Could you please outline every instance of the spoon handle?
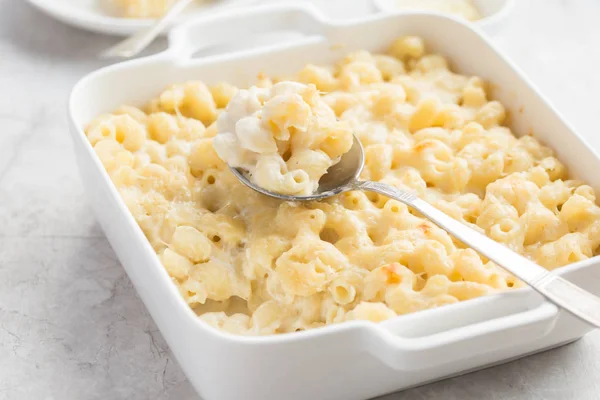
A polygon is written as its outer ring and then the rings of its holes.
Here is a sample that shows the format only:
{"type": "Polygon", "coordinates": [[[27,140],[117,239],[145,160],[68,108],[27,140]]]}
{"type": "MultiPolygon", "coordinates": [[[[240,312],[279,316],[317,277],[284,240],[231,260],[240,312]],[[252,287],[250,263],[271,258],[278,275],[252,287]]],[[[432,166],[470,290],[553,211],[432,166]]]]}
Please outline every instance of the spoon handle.
{"type": "Polygon", "coordinates": [[[375,192],[397,200],[415,209],[454,237],[494,262],[525,282],[551,301],[583,320],[595,326],[600,328],[600,298],[559,276],[552,274],[544,268],[462,223],[448,216],[414,194],[383,183],[366,181],[357,183],[355,189],[375,192]]]}

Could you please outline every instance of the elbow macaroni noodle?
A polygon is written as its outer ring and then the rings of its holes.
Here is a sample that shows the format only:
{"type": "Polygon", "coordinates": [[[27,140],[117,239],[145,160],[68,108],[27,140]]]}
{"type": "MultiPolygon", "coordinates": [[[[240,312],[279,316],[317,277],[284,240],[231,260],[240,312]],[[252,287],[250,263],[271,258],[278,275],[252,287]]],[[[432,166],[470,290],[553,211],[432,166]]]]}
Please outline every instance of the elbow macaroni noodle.
{"type": "Polygon", "coordinates": [[[309,86],[294,82],[279,82],[268,88],[252,87],[248,90],[241,90],[232,98],[224,112],[218,117],[216,125],[219,133],[212,142],[217,153],[228,165],[246,170],[250,179],[259,186],[273,192],[292,195],[310,195],[317,189],[319,180],[327,172],[328,168],[337,163],[343,154],[349,151],[353,142],[353,136],[345,121],[338,121],[334,112],[323,100],[314,85],[309,86]]]}
{"type": "MultiPolygon", "coordinates": [[[[127,105],[95,120],[85,129],[91,145],[185,301],[209,324],[234,334],[255,335],[292,332],[355,319],[376,321],[523,286],[519,280],[460,243],[401,203],[373,193],[348,192],[320,202],[291,203],[265,197],[244,186],[234,177],[215,151],[217,120],[238,89],[224,82],[210,87],[198,81],[172,85],[142,110],[127,105]]],[[[416,193],[445,213],[550,269],[593,257],[600,247],[600,212],[593,189],[581,182],[569,179],[565,168],[551,150],[529,135],[518,138],[503,124],[507,115],[501,103],[488,99],[484,80],[452,72],[443,56],[425,53],[423,41],[416,36],[397,39],[385,55],[360,51],[349,54],[333,66],[307,65],[294,79],[322,91],[321,98],[364,144],[367,161],[361,178],[381,181],[416,193]]],[[[261,76],[258,86],[273,90],[273,80],[261,76]]]]}

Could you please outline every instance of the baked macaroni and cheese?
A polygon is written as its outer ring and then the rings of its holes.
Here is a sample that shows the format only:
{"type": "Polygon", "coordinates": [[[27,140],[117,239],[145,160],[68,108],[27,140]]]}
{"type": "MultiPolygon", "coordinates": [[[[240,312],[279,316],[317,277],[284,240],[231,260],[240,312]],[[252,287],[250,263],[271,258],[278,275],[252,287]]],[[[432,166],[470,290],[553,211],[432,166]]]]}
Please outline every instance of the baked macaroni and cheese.
{"type": "Polygon", "coordinates": [[[339,162],[342,155],[349,151],[353,143],[353,135],[346,121],[338,121],[334,112],[325,102],[313,84],[309,86],[294,82],[279,82],[268,88],[252,87],[248,90],[241,90],[232,98],[224,112],[219,115],[216,126],[219,133],[212,142],[217,153],[228,165],[245,170],[248,174],[250,180],[259,186],[272,192],[290,195],[310,195],[317,189],[319,180],[331,166],[339,162]]]}
{"type": "Polygon", "coordinates": [[[482,17],[477,8],[473,4],[471,0],[395,0],[394,4],[397,9],[420,11],[432,11],[445,13],[463,18],[470,21],[480,20],[482,17]]]}
{"type": "MultiPolygon", "coordinates": [[[[477,8],[473,5],[471,0],[395,0],[395,8],[405,10],[428,11],[440,12],[458,16],[470,21],[474,21],[482,18],[477,8]]],[[[118,16],[128,18],[158,18],[165,14],[168,10],[175,2],[175,0],[109,0],[116,8],[118,16]]]]}
{"type": "MultiPolygon", "coordinates": [[[[415,193],[455,219],[483,233],[551,270],[596,255],[600,242],[600,211],[592,188],[568,177],[566,169],[548,148],[529,135],[517,138],[505,124],[506,113],[502,103],[489,99],[483,79],[454,73],[442,55],[426,53],[422,39],[408,36],[394,41],[387,54],[372,54],[366,51],[353,52],[332,66],[306,65],[292,80],[305,85],[283,86],[282,92],[296,94],[293,107],[282,107],[276,100],[280,89],[272,78],[258,77],[264,102],[274,101],[271,122],[258,126],[254,119],[247,131],[238,129],[227,144],[215,139],[218,124],[226,126],[247,116],[257,117],[247,103],[229,102],[239,89],[225,82],[210,87],[199,80],[173,85],[141,109],[126,105],[95,120],[85,129],[91,145],[185,301],[210,325],[236,334],[255,335],[293,332],[351,320],[380,321],[400,315],[523,286],[522,282],[452,238],[447,233],[401,203],[373,193],[348,192],[320,202],[296,203],[284,202],[258,194],[237,181],[215,150],[242,159],[245,151],[257,152],[265,142],[283,170],[289,172],[286,143],[274,149],[270,135],[290,136],[293,150],[293,130],[305,128],[287,123],[315,111],[313,105],[327,104],[343,124],[342,130],[329,129],[334,138],[343,137],[347,126],[365,146],[366,163],[361,178],[380,181],[415,193]]],[[[324,165],[334,161],[341,149],[304,143],[297,149],[321,152],[324,165]]],[[[316,143],[328,143],[320,136],[316,143]]]]}
{"type": "Polygon", "coordinates": [[[158,18],[165,14],[175,2],[175,0],[110,0],[115,8],[118,16],[126,18],[158,18]]]}

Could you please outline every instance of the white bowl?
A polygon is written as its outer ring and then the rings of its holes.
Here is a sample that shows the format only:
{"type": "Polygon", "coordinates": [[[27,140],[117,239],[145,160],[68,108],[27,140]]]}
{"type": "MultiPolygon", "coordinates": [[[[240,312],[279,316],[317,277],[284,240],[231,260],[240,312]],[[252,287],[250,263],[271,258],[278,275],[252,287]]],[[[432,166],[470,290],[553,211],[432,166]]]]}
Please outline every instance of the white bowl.
{"type": "MultiPolygon", "coordinates": [[[[472,0],[473,4],[478,10],[482,16],[482,19],[474,22],[487,33],[494,34],[501,29],[503,22],[512,10],[515,4],[515,0],[472,0]]],[[[373,3],[379,11],[397,13],[407,12],[395,6],[397,0],[373,0],[373,3]]]]}
{"type": "MultiPolygon", "coordinates": [[[[308,62],[327,64],[354,50],[382,51],[398,36],[411,33],[424,37],[431,50],[448,56],[458,71],[483,77],[495,85],[494,97],[503,102],[511,115],[512,126],[517,133],[533,133],[556,150],[575,176],[589,182],[596,190],[600,189],[600,160],[512,63],[484,37],[476,26],[443,16],[419,13],[381,14],[350,22],[328,22],[311,8],[269,6],[191,21],[173,30],[170,35],[171,48],[164,53],[107,67],[84,77],[74,88],[69,101],[70,126],[81,177],[96,215],[117,255],[188,378],[205,400],[302,400],[306,399],[337,400],[365,399],[509,360],[576,340],[589,331],[589,326],[547,302],[531,289],[527,288],[398,317],[379,324],[357,321],[291,334],[262,337],[241,337],[217,331],[199,320],[180,295],[112,183],[85,136],[83,126],[101,113],[110,112],[122,104],[142,104],[162,91],[168,84],[194,79],[212,83],[224,80],[242,86],[252,83],[259,72],[283,76],[298,70],[308,62]],[[282,31],[297,31],[304,35],[291,41],[197,59],[193,57],[200,45],[237,42],[241,38],[282,31]]],[[[600,296],[600,259],[596,257],[556,271],[595,294],[600,296]]]]}

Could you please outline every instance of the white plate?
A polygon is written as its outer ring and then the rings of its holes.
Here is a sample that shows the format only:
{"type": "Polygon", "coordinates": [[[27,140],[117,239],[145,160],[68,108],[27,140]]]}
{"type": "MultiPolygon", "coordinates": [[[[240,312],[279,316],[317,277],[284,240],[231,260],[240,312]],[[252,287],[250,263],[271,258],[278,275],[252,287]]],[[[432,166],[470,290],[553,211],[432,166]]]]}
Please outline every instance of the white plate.
{"type": "MultiPolygon", "coordinates": [[[[474,23],[478,25],[488,33],[496,33],[502,22],[512,9],[515,3],[515,0],[472,0],[473,3],[482,16],[482,18],[474,23]]],[[[398,13],[410,11],[395,7],[396,0],[373,0],[373,3],[379,11],[398,13]]]]}
{"type": "MultiPolygon", "coordinates": [[[[127,36],[152,24],[154,20],[150,19],[143,19],[121,18],[112,15],[105,5],[110,0],[27,0],[36,8],[54,18],[66,24],[87,30],[99,33],[123,36],[127,36]]],[[[223,0],[212,2],[206,5],[200,4],[189,6],[173,24],[182,22],[190,18],[218,9],[222,6],[243,6],[257,3],[258,0],[223,0]]]]}

